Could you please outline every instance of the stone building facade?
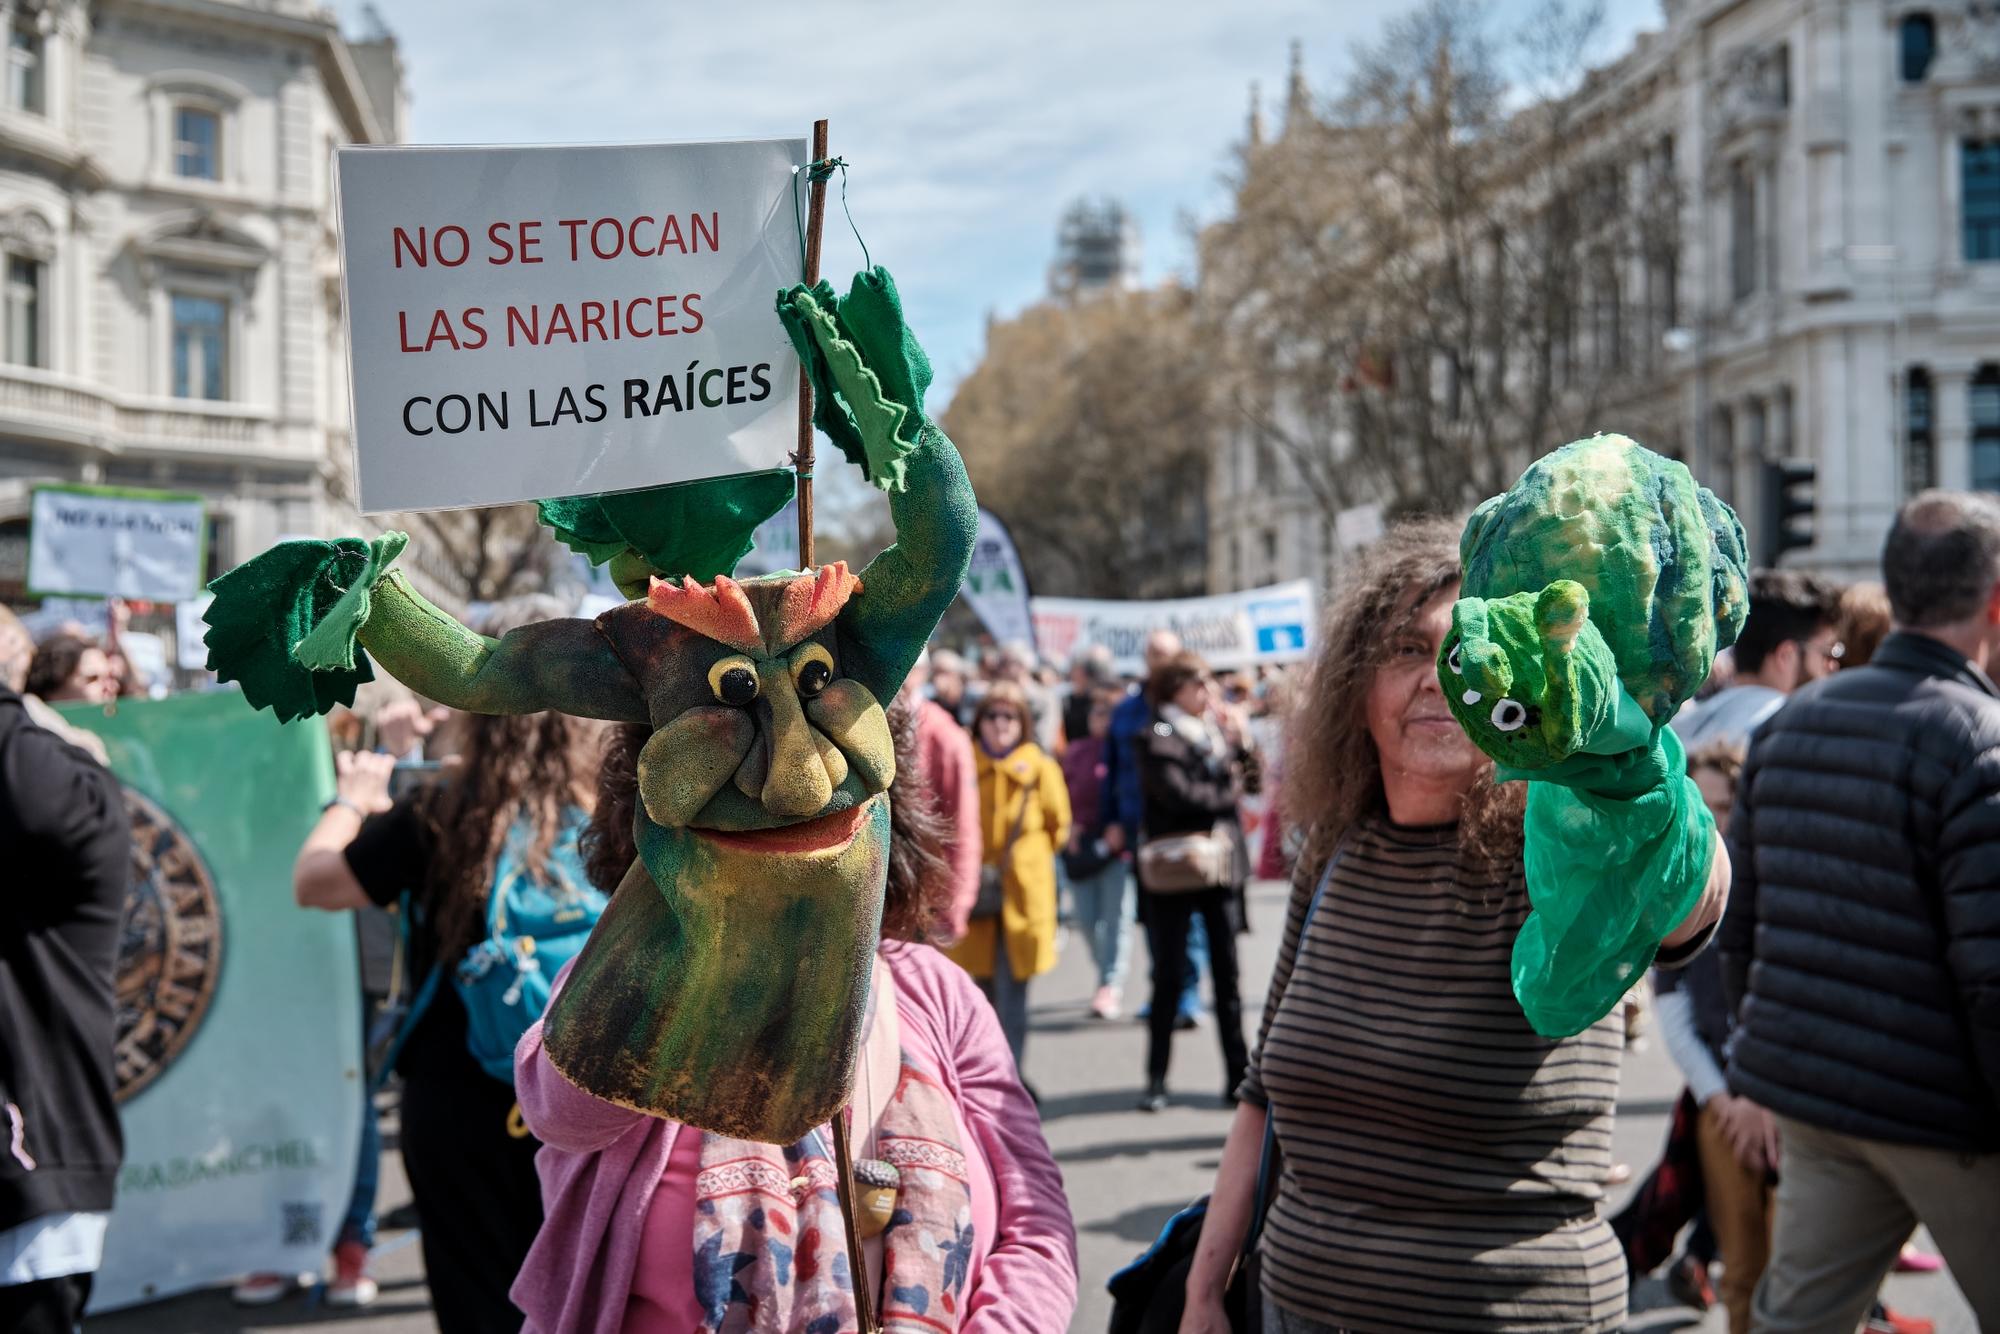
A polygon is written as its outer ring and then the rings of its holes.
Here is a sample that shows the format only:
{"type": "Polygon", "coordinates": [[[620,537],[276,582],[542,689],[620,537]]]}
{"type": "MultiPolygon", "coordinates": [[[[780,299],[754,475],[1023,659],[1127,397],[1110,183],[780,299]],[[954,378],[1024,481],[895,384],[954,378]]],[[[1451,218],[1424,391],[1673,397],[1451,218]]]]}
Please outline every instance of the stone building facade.
{"type": "Polygon", "coordinates": [[[407,113],[401,65],[392,36],[346,41],[328,10],[308,0],[0,0],[8,59],[0,126],[0,530],[0,599],[22,597],[29,490],[39,481],[75,481],[199,492],[207,501],[210,571],[225,569],[284,536],[361,530],[347,484],[349,411],[331,170],[334,146],[398,142],[407,113]]]}
{"type": "MultiPolygon", "coordinates": [[[[1678,252],[1665,273],[1635,263],[1593,301],[1614,314],[1584,336],[1619,338],[1638,373],[1603,425],[1647,422],[1654,446],[1678,455],[1740,510],[1755,551],[1771,551],[1768,463],[1797,460],[1815,467],[1813,542],[1784,561],[1846,577],[1872,577],[1896,504],[1926,484],[2000,491],[2000,7],[1974,0],[1664,0],[1664,27],[1585,80],[1574,105],[1578,158],[1604,157],[1630,209],[1662,205],[1643,182],[1664,163],[1677,184],[1678,252]]],[[[1341,544],[1321,514],[1259,464],[1253,437],[1219,440],[1211,489],[1211,585],[1220,589],[1332,572],[1341,544]]]]}

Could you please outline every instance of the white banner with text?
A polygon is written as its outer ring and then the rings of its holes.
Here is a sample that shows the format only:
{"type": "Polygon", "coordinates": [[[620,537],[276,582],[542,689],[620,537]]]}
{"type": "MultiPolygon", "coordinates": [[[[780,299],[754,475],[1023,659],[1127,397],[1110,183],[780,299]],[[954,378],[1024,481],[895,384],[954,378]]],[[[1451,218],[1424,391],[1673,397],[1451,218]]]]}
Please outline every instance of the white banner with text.
{"type": "Polygon", "coordinates": [[[796,444],[798,359],[775,312],[776,293],[801,277],[797,194],[803,196],[804,139],[648,145],[442,148],[353,147],[335,153],[360,506],[366,512],[462,507],[636,488],[782,466],[796,444]]]}
{"type": "Polygon", "coordinates": [[[1195,598],[1148,601],[1123,601],[1036,597],[1031,602],[1038,646],[1045,659],[1067,663],[1076,653],[1099,644],[1109,649],[1120,672],[1143,675],[1145,639],[1153,632],[1164,629],[1179,635],[1184,647],[1201,655],[1213,669],[1227,669],[1292,662],[1305,657],[1311,647],[1316,604],[1311,581],[1298,580],[1253,590],[1195,598]]]}

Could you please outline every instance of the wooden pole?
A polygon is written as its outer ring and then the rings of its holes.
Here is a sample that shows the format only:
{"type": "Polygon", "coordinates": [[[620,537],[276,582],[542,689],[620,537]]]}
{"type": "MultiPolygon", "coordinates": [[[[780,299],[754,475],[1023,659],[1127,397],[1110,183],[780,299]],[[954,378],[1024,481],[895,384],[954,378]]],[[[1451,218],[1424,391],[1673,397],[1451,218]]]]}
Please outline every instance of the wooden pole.
{"type": "MultiPolygon", "coordinates": [[[[836,1112],[832,1122],[839,1203],[842,1212],[860,1334],[879,1334],[874,1314],[874,1298],[859,1232],[851,1145],[852,1109],[836,1112]]],[[[797,474],[800,569],[811,569],[814,563],[813,502],[813,476],[815,457],[812,384],[802,363],[799,380],[798,445],[793,459],[797,474]]],[[[809,287],[819,281],[826,180],[811,180],[807,223],[804,281],[809,287]]],[[[810,162],[820,163],[828,157],[828,122],[823,119],[814,122],[810,162]]]]}
{"type": "Polygon", "coordinates": [[[851,1106],[836,1113],[833,1119],[838,1195],[845,1225],[847,1248],[855,1298],[859,1334],[880,1334],[880,1328],[875,1322],[873,1306],[874,1297],[858,1227],[854,1174],[850,1143],[853,1112],[851,1106]]]}
{"type": "MultiPolygon", "coordinates": [[[[814,566],[813,476],[815,457],[815,445],[813,421],[813,391],[809,375],[802,363],[799,378],[798,413],[798,444],[793,460],[797,475],[797,488],[800,564],[802,571],[814,566]]],[[[804,283],[810,288],[820,277],[821,238],[825,204],[826,180],[816,179],[809,182],[809,209],[806,227],[804,283]]],[[[826,161],[828,151],[828,121],[821,119],[814,122],[810,163],[826,161]]]]}

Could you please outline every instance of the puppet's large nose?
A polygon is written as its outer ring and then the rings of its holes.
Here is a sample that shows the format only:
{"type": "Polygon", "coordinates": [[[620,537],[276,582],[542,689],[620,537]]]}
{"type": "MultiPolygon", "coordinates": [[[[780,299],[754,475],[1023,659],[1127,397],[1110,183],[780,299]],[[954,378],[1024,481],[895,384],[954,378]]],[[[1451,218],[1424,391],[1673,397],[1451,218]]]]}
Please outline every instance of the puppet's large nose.
{"type": "Polygon", "coordinates": [[[835,787],[847,777],[847,763],[838,748],[819,734],[806,717],[786,663],[779,661],[760,664],[762,691],[758,703],[768,764],[757,798],[768,811],[783,818],[802,819],[817,813],[830,801],[835,787]]]}

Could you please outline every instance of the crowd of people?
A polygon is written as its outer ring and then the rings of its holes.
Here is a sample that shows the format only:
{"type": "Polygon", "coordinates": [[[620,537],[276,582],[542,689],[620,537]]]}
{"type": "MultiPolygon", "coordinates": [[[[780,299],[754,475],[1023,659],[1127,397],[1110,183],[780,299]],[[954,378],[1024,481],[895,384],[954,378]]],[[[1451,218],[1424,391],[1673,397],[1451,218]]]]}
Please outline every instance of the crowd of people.
{"type": "MultiPolygon", "coordinates": [[[[1144,1020],[1129,1074],[1137,1108],[1168,1107],[1177,1031],[1213,1027],[1232,1116],[1198,1246],[1149,1327],[1201,1334],[1247,1328],[1226,1298],[1254,1231],[1261,1330],[1297,1334],[1349,1329],[1612,1330],[1624,1324],[1632,1277],[1665,1266],[1676,1294],[1725,1307],[1731,1333],[1927,1329],[1878,1301],[1891,1267],[1938,1263],[1907,1245],[1921,1223],[1982,1323],[2000,1322],[2000,871],[2000,502],[1933,491],[1904,505],[1886,542],[1880,581],[1843,588],[1791,569],[1756,573],[1742,635],[1674,725],[1719,832],[1707,885],[1654,958],[1655,1023],[1686,1084],[1661,1160],[1615,1219],[1604,1208],[1627,1023],[1618,1010],[1567,1039],[1535,1034],[1512,995],[1511,950],[1530,907],[1519,784],[1501,783],[1445,707],[1436,666],[1460,583],[1457,523],[1405,521],[1351,562],[1306,665],[1221,674],[1160,631],[1135,679],[1099,648],[1057,670],[1020,644],[928,654],[889,710],[897,751],[886,897],[850,1125],[780,1149],[685,1127],[595,1098],[555,1072],[532,1014],[496,1041],[472,958],[537,920],[551,964],[567,959],[631,866],[640,728],[547,714],[449,717],[411,699],[335,719],[337,790],[295,858],[297,903],[328,912],[396,907],[416,997],[383,1054],[400,1092],[400,1144],[420,1219],[425,1266],[440,1329],[735,1330],[772,1302],[815,1331],[849,1307],[854,1274],[808,1248],[839,1249],[840,1215],[811,1189],[741,1209],[715,1184],[720,1165],[802,1181],[832,1167],[831,1133],[872,1163],[885,1139],[918,1138],[961,1156],[972,1224],[960,1233],[949,1201],[906,1188],[863,1251],[871,1292],[944,1328],[1065,1329],[1078,1283],[1073,1225],[1029,1081],[1032,990],[1067,938],[1089,953],[1099,1021],[1144,1020]],[[1277,964],[1250,1035],[1238,950],[1252,877],[1290,878],[1277,964]],[[1144,938],[1151,985],[1128,998],[1135,940],[1144,938]]],[[[119,1143],[110,1072],[111,970],[130,847],[115,783],[48,702],[109,700],[122,689],[114,654],[70,633],[34,643],[0,615],[0,850],[50,893],[0,899],[0,1090],[13,1152],[0,1158],[0,1330],[74,1329],[101,1249],[119,1143]]],[[[327,1300],[365,1305],[378,1142],[367,1141],[327,1300]]],[[[496,606],[480,630],[492,636],[560,611],[537,599],[496,606]]],[[[253,1275],[245,1301],[288,1290],[253,1275]]]]}

